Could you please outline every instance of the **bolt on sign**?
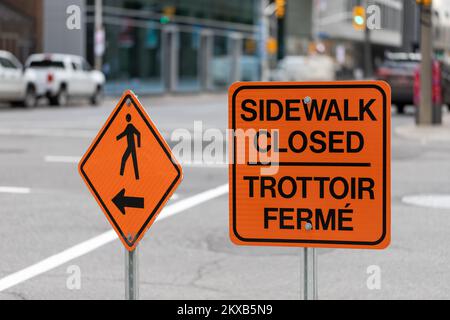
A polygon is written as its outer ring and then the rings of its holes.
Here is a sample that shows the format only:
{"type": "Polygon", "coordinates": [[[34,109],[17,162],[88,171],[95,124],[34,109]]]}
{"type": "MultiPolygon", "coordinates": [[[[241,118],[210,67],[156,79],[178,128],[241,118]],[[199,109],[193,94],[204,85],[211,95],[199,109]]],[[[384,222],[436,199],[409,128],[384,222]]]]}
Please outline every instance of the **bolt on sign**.
{"type": "Polygon", "coordinates": [[[230,167],[230,237],[233,242],[240,245],[261,245],[348,248],[385,248],[390,241],[390,86],[383,81],[359,81],[355,82],[242,82],[233,84],[229,90],[229,126],[231,130],[230,167]]]}
{"type": "Polygon", "coordinates": [[[148,229],[153,223],[161,210],[178,186],[182,179],[182,169],[172,154],[169,147],[137,98],[131,91],[126,91],[85,154],[79,164],[79,172],[89,189],[118,235],[125,247],[132,251],[148,229]]]}

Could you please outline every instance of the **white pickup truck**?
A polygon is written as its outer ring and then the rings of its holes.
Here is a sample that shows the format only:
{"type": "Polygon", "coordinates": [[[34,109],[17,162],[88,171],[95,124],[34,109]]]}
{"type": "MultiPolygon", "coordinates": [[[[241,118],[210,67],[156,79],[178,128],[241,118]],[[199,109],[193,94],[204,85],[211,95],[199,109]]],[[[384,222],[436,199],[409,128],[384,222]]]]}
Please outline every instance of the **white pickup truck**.
{"type": "Polygon", "coordinates": [[[51,105],[62,106],[67,104],[69,98],[76,97],[81,97],[88,98],[93,105],[99,104],[102,98],[105,78],[102,72],[93,70],[84,58],[75,55],[61,54],[33,54],[26,61],[25,67],[35,72],[37,77],[36,84],[39,92],[44,92],[44,95],[48,98],[51,105]]]}
{"type": "Polygon", "coordinates": [[[5,51],[0,51],[0,101],[10,103],[13,105],[28,107],[32,107],[36,105],[38,96],[43,93],[38,91],[37,86],[37,74],[32,70],[28,70],[24,69],[20,62],[9,52],[5,51]]]}

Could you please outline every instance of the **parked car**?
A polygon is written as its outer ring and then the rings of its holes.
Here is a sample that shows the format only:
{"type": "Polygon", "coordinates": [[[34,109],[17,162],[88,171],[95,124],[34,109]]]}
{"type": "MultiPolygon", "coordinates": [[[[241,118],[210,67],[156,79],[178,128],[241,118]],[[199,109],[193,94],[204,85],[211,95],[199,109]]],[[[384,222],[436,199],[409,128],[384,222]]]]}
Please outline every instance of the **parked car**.
{"type": "Polygon", "coordinates": [[[105,80],[103,73],[92,69],[85,59],[79,56],[64,54],[33,54],[26,61],[25,67],[35,71],[37,79],[37,86],[39,91],[44,91],[51,105],[62,106],[66,104],[69,98],[76,97],[81,97],[88,98],[93,105],[99,104],[103,95],[103,91],[105,80]]]}
{"type": "Polygon", "coordinates": [[[36,74],[31,70],[25,70],[22,65],[14,55],[6,51],[0,51],[0,101],[10,103],[13,105],[28,107],[32,107],[36,105],[39,94],[36,83],[36,74]]]}
{"type": "Polygon", "coordinates": [[[287,56],[280,61],[271,78],[276,81],[331,81],[335,80],[335,64],[332,58],[323,54],[316,54],[309,56],[287,56]]]}
{"type": "Polygon", "coordinates": [[[376,75],[379,80],[383,80],[389,83],[391,87],[392,103],[396,105],[398,113],[403,113],[406,105],[414,103],[414,86],[415,70],[420,64],[421,59],[420,54],[414,53],[407,53],[400,52],[396,53],[387,53],[385,60],[378,69],[376,75]]]}

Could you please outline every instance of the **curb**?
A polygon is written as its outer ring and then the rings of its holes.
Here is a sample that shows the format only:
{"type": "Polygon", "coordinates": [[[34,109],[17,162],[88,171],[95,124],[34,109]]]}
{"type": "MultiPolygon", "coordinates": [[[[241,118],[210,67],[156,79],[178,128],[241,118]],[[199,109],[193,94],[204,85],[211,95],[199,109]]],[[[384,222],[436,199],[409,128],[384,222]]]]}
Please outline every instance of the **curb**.
{"type": "Polygon", "coordinates": [[[446,115],[443,117],[443,121],[442,125],[435,125],[419,126],[412,124],[396,127],[394,130],[395,134],[403,138],[413,140],[417,140],[423,143],[430,142],[450,142],[450,116],[446,115]]]}

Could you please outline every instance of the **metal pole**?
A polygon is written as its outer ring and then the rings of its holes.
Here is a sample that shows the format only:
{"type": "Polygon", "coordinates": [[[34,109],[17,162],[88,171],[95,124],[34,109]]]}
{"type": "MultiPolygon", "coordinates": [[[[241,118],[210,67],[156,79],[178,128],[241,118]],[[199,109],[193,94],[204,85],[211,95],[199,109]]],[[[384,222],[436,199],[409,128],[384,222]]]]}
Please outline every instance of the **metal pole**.
{"type": "Polygon", "coordinates": [[[102,68],[102,54],[100,54],[95,50],[95,46],[98,46],[97,42],[98,40],[98,33],[102,31],[103,30],[102,11],[102,0],[95,0],[95,9],[94,26],[95,24],[94,31],[94,43],[95,69],[97,70],[101,70],[102,68]]]}
{"type": "Polygon", "coordinates": [[[304,250],[304,300],[318,300],[318,289],[317,285],[318,281],[317,263],[317,254],[315,248],[310,248],[306,247],[304,250]]]}
{"type": "Polygon", "coordinates": [[[203,90],[209,90],[213,89],[213,81],[210,68],[213,55],[213,33],[209,30],[202,30],[201,35],[201,40],[200,53],[198,57],[199,72],[201,81],[201,86],[203,90]]]}
{"type": "Polygon", "coordinates": [[[368,79],[372,77],[373,75],[372,58],[370,34],[370,30],[369,30],[366,25],[364,33],[364,64],[365,78],[368,79]]]}
{"type": "Polygon", "coordinates": [[[138,258],[138,247],[136,246],[135,250],[129,251],[125,248],[125,294],[126,300],[137,300],[139,296],[139,281],[138,258]]]}
{"type": "Polygon", "coordinates": [[[170,73],[169,77],[170,81],[169,90],[172,92],[178,90],[180,79],[179,74],[179,55],[181,54],[180,49],[180,34],[179,29],[175,26],[171,26],[170,31],[170,41],[169,46],[170,64],[169,71],[170,73]]]}
{"type": "Polygon", "coordinates": [[[260,0],[259,17],[260,21],[259,22],[259,53],[260,57],[261,75],[261,81],[269,81],[269,70],[268,57],[266,47],[268,37],[269,29],[269,20],[265,13],[266,8],[269,4],[269,0],[260,0]]]}
{"type": "Polygon", "coordinates": [[[230,74],[231,82],[239,81],[242,80],[241,73],[242,46],[242,39],[243,37],[241,33],[235,32],[230,35],[229,41],[231,41],[231,70],[230,74]]]}
{"type": "MultiPolygon", "coordinates": [[[[372,77],[373,75],[372,58],[372,49],[370,35],[370,30],[367,25],[367,19],[363,22],[365,23],[364,30],[364,77],[367,79],[372,77]]],[[[367,10],[368,5],[368,1],[364,0],[363,3],[364,8],[367,10]]]]}
{"type": "Polygon", "coordinates": [[[421,56],[420,79],[420,105],[417,109],[417,113],[416,120],[417,124],[433,124],[433,112],[432,89],[432,26],[431,5],[421,4],[420,7],[420,38],[421,56]]]}

